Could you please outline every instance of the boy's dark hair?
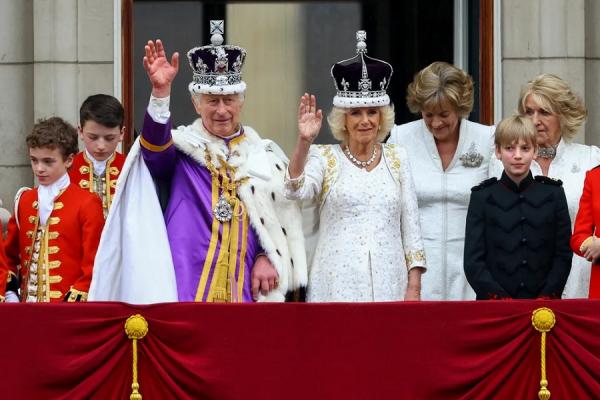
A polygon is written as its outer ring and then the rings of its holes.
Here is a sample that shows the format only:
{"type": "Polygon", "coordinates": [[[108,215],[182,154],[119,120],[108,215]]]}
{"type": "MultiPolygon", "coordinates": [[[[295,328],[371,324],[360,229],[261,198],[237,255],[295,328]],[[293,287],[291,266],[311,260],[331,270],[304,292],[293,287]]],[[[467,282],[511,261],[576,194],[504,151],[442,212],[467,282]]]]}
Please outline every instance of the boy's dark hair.
{"type": "Polygon", "coordinates": [[[82,129],[85,123],[90,120],[109,128],[117,127],[122,128],[124,121],[124,110],[119,100],[112,96],[104,94],[97,94],[88,97],[82,104],[80,108],[80,126],[82,129]]]}
{"type": "Polygon", "coordinates": [[[34,126],[31,132],[26,138],[26,142],[29,148],[45,148],[54,149],[58,148],[64,160],[70,155],[78,153],[78,139],[76,129],[70,124],[59,117],[51,117],[51,118],[39,120],[34,126]]]}

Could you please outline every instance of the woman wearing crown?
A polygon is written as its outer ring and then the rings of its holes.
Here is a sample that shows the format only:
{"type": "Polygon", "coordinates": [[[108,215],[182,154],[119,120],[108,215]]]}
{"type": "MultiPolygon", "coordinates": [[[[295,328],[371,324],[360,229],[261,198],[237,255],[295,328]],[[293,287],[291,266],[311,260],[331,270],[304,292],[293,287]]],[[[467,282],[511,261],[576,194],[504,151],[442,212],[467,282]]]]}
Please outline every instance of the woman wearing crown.
{"type": "Polygon", "coordinates": [[[317,110],[315,95],[304,94],[301,99],[298,114],[299,133],[286,178],[286,197],[292,199],[313,200],[319,213],[319,234],[310,268],[306,299],[313,302],[350,301],[360,302],[372,301],[419,300],[421,275],[426,265],[419,224],[418,207],[406,151],[398,146],[380,143],[394,124],[394,112],[386,91],[393,71],[389,63],[366,56],[365,31],[359,31],[356,57],[333,64],[331,71],[338,92],[333,101],[334,107],[327,118],[333,134],[341,143],[334,145],[312,145],[321,127],[323,111],[317,110]]]}

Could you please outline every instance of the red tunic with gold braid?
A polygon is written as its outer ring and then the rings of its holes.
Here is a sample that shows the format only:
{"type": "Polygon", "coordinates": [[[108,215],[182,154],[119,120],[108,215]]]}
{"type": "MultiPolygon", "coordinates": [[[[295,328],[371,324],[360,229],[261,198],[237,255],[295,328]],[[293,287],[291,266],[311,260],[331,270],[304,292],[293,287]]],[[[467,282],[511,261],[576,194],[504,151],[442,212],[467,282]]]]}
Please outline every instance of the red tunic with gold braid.
{"type": "Polygon", "coordinates": [[[98,195],[101,199],[105,218],[107,214],[114,196],[117,180],[124,164],[125,158],[121,153],[116,152],[111,156],[107,162],[105,172],[100,176],[95,175],[92,161],[87,156],[84,150],[75,156],[72,165],[69,169],[69,175],[72,182],[82,188],[98,195]]]}
{"type": "Polygon", "coordinates": [[[91,280],[94,261],[104,222],[101,203],[98,197],[72,183],[55,198],[53,208],[45,226],[41,226],[38,211],[38,193],[36,188],[24,191],[19,199],[17,215],[13,215],[9,221],[8,232],[5,242],[5,249],[10,273],[20,277],[21,301],[50,302],[62,301],[66,294],[70,294],[67,301],[86,300],[91,280]]]}

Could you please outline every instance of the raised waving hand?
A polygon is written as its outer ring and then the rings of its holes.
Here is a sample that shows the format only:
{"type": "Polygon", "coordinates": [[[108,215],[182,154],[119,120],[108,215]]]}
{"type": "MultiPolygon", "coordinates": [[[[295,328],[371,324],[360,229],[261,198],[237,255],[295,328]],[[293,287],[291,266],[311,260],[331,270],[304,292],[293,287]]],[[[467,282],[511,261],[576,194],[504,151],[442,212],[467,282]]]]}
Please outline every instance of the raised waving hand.
{"type": "Polygon", "coordinates": [[[321,110],[316,108],[316,96],[305,93],[301,98],[298,111],[298,119],[299,139],[307,142],[311,144],[319,133],[322,123],[323,115],[321,110]]]}
{"type": "Polygon", "coordinates": [[[179,53],[174,52],[169,63],[164,47],[160,39],[157,39],[156,42],[150,41],[145,45],[145,55],[143,59],[144,68],[152,85],[152,95],[156,97],[166,97],[170,95],[171,85],[178,72],[179,66],[179,53]]]}
{"type": "Polygon", "coordinates": [[[292,179],[296,178],[302,174],[310,146],[318,135],[322,124],[323,115],[322,110],[316,108],[316,96],[306,93],[301,97],[298,112],[298,130],[299,130],[297,143],[293,151],[289,166],[288,167],[289,174],[292,179]]]}

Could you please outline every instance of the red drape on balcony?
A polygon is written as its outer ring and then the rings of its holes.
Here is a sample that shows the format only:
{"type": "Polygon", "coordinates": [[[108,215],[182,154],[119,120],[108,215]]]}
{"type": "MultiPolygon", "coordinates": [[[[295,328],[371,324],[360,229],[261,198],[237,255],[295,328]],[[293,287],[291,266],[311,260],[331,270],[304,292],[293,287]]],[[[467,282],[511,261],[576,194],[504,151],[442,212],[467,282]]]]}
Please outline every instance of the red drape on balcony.
{"type": "Polygon", "coordinates": [[[149,323],[149,333],[138,343],[140,391],[145,399],[362,399],[537,399],[540,375],[540,334],[531,327],[531,312],[540,306],[550,307],[558,319],[547,340],[547,372],[552,399],[592,399],[600,397],[600,301],[573,300],[569,301],[511,301],[363,304],[282,304],[226,305],[185,303],[136,306],[119,303],[0,305],[3,358],[1,399],[128,399],[131,392],[132,364],[131,342],[124,333],[124,321],[132,314],[141,313],[149,323]]]}

